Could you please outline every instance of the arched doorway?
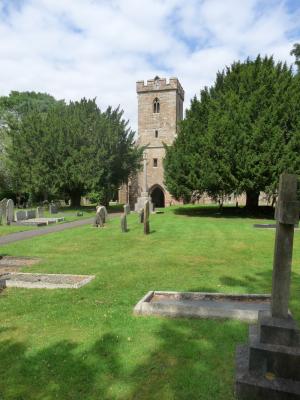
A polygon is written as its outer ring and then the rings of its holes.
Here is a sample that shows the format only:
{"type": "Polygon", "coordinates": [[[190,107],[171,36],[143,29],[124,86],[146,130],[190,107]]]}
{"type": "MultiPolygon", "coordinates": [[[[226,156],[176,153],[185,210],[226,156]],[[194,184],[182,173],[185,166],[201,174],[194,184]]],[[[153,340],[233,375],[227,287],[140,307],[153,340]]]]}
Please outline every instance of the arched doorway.
{"type": "Polygon", "coordinates": [[[150,191],[151,195],[151,199],[154,206],[154,208],[160,207],[158,208],[165,207],[165,198],[164,193],[161,187],[157,185],[158,186],[152,187],[154,188],[150,191]]]}

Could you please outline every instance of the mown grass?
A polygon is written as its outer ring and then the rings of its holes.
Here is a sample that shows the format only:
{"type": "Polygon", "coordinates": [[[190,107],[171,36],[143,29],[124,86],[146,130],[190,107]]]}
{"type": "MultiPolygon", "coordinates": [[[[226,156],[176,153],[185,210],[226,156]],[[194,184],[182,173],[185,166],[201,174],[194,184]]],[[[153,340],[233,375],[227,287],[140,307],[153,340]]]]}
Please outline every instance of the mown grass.
{"type": "MultiPolygon", "coordinates": [[[[136,317],[132,313],[134,305],[149,290],[213,291],[232,293],[269,293],[271,288],[272,261],[274,241],[274,230],[258,230],[251,226],[259,220],[246,217],[224,217],[215,209],[183,207],[173,207],[160,214],[151,216],[151,234],[145,237],[137,215],[133,214],[128,217],[129,232],[125,234],[120,231],[119,218],[112,219],[104,229],[97,229],[87,226],[15,243],[1,248],[3,254],[41,257],[41,263],[26,269],[26,271],[57,273],[94,274],[97,279],[79,290],[42,290],[6,289],[0,296],[0,399],[44,400],[61,399],[154,399],[212,399],[228,400],[234,398],[234,357],[236,344],[247,341],[247,325],[236,321],[225,321],[136,317]]],[[[299,291],[300,287],[300,241],[298,231],[295,235],[291,310],[299,321],[300,315],[299,291]]]]}

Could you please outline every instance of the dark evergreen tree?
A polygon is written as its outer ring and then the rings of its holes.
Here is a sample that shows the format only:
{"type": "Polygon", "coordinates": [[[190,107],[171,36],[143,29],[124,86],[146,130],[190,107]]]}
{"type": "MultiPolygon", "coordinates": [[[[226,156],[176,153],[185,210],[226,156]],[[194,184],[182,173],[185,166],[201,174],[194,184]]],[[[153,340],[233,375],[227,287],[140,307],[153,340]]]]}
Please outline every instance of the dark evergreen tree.
{"type": "Polygon", "coordinates": [[[15,126],[11,126],[10,133],[12,140],[12,145],[10,149],[10,158],[12,162],[12,167],[18,179],[19,190],[31,193],[35,198],[54,196],[62,196],[71,198],[72,205],[79,206],[81,196],[91,192],[97,193],[100,202],[107,204],[112,194],[128,176],[138,168],[140,163],[141,153],[134,145],[134,133],[123,118],[123,111],[109,108],[103,113],[97,106],[95,100],[83,99],[79,102],[71,102],[68,106],[60,102],[43,114],[35,109],[28,113],[19,121],[14,121],[15,126]]]}
{"type": "Polygon", "coordinates": [[[178,136],[174,143],[167,151],[165,162],[165,180],[168,188],[175,197],[187,197],[193,190],[204,191],[214,197],[222,197],[231,193],[247,193],[247,207],[257,207],[259,191],[273,192],[275,188],[279,174],[284,171],[300,172],[299,134],[300,96],[299,77],[294,77],[290,68],[283,63],[275,63],[272,57],[258,57],[253,61],[249,59],[242,63],[238,61],[218,75],[214,86],[201,92],[200,99],[194,99],[184,121],[181,123],[178,136]],[[184,179],[172,172],[180,169],[184,179]]]}

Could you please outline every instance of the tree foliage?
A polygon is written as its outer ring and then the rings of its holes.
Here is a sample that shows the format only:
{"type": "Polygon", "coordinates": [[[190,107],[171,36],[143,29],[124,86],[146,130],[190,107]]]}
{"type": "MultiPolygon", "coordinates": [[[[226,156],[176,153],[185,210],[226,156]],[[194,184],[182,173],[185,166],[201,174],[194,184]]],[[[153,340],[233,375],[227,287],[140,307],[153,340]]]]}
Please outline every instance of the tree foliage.
{"type": "Polygon", "coordinates": [[[134,133],[123,118],[123,111],[109,107],[105,112],[101,112],[94,100],[83,99],[79,102],[72,102],[68,105],[62,103],[58,103],[46,112],[41,112],[34,108],[19,121],[14,121],[10,126],[10,135],[12,139],[12,145],[10,149],[10,157],[15,176],[19,176],[16,182],[17,190],[30,193],[36,198],[48,198],[52,196],[64,196],[70,198],[73,205],[79,205],[81,196],[91,192],[98,192],[100,201],[107,203],[115,190],[127,179],[130,173],[139,167],[141,152],[134,145],[134,133]]]}
{"type": "Polygon", "coordinates": [[[176,198],[188,198],[195,189],[215,197],[220,197],[234,193],[238,194],[243,192],[247,193],[247,203],[249,207],[258,205],[259,191],[274,192],[279,174],[283,171],[300,173],[300,132],[299,128],[300,106],[300,96],[299,75],[293,76],[291,68],[283,63],[275,63],[272,57],[258,57],[254,60],[247,59],[245,63],[237,62],[218,74],[214,85],[201,91],[200,98],[194,98],[188,111],[185,120],[181,123],[178,136],[172,146],[166,149],[165,168],[165,179],[167,187],[176,198]]]}

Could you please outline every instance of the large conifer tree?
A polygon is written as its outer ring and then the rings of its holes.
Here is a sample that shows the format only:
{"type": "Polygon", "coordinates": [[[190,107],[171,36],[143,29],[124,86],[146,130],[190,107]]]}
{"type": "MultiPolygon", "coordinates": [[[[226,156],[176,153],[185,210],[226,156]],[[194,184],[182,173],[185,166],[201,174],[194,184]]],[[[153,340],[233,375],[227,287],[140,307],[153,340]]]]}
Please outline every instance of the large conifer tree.
{"type": "Polygon", "coordinates": [[[204,89],[200,95],[200,99],[194,98],[185,119],[181,124],[178,136],[173,145],[167,149],[165,161],[165,181],[170,192],[177,198],[190,196],[193,190],[205,191],[215,197],[233,193],[247,193],[247,207],[257,207],[260,191],[273,192],[279,175],[283,171],[300,172],[299,134],[300,98],[299,76],[293,76],[291,68],[283,63],[276,63],[272,57],[261,58],[259,55],[255,60],[248,59],[245,63],[237,62],[217,75],[216,81],[213,87],[204,89]]]}

